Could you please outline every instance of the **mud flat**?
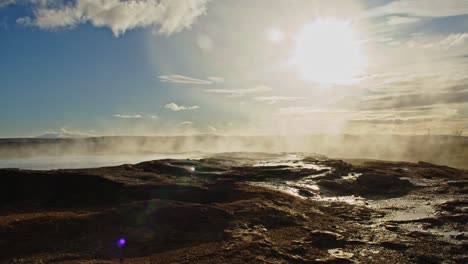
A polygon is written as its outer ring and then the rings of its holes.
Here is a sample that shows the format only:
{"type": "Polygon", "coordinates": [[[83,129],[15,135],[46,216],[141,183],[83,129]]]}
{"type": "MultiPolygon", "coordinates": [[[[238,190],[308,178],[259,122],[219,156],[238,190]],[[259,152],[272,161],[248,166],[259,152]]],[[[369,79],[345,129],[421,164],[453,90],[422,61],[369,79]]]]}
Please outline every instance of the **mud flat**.
{"type": "Polygon", "coordinates": [[[0,169],[0,263],[468,263],[468,171],[426,163],[388,162],[366,162],[354,165],[322,156],[302,153],[227,153],[196,160],[182,160],[170,159],[92,169],[75,169],[40,171],[0,169]]]}

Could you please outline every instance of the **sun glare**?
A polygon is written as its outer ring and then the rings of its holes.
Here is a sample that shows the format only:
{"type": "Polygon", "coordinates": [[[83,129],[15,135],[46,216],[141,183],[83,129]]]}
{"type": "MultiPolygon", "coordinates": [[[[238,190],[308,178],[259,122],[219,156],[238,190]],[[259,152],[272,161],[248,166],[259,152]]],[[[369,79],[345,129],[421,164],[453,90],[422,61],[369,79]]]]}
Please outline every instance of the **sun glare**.
{"type": "Polygon", "coordinates": [[[292,64],[296,69],[301,79],[312,82],[317,82],[323,84],[351,84],[356,82],[357,76],[363,72],[364,61],[361,50],[359,37],[348,22],[336,19],[321,19],[305,25],[295,38],[294,48],[292,58],[292,64]]]}

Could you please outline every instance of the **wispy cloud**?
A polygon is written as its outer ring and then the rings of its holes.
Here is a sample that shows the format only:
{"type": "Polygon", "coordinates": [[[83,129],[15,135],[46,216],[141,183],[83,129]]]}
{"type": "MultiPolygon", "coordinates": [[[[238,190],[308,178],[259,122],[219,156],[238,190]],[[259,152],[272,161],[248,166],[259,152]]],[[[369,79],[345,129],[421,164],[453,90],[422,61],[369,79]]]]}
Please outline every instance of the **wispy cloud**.
{"type": "Polygon", "coordinates": [[[65,28],[70,28],[80,24],[89,23],[97,27],[105,27],[110,28],[115,36],[123,34],[128,30],[151,26],[159,26],[159,33],[169,35],[190,27],[196,20],[200,16],[206,13],[206,6],[209,0],[141,0],[137,1],[115,0],[102,0],[98,1],[90,0],[77,0],[70,4],[47,4],[49,1],[33,1],[33,3],[43,3],[34,5],[34,16],[30,17],[23,17],[16,20],[20,23],[36,26],[47,30],[65,28]]]}
{"type": "Polygon", "coordinates": [[[222,77],[212,76],[207,78],[209,79],[209,80],[216,83],[222,83],[226,80],[222,77]]]}
{"type": "Polygon", "coordinates": [[[420,21],[420,18],[416,17],[395,16],[394,16],[392,16],[388,18],[387,24],[392,25],[397,25],[411,23],[415,22],[420,21]]]}
{"type": "Polygon", "coordinates": [[[448,49],[459,50],[466,50],[466,46],[465,43],[468,43],[468,32],[463,32],[461,33],[456,33],[444,36],[442,39],[437,39],[430,41],[416,41],[412,39],[406,42],[401,42],[398,44],[406,44],[407,46],[427,48],[440,48],[448,50],[448,49]]]}
{"type": "Polygon", "coordinates": [[[420,106],[428,106],[440,104],[448,105],[451,104],[468,103],[468,89],[456,92],[444,92],[422,93],[405,94],[401,95],[393,96],[394,95],[385,96],[364,100],[360,102],[359,107],[361,109],[369,110],[390,109],[397,109],[420,106]]]}
{"type": "Polygon", "coordinates": [[[138,114],[131,115],[125,114],[117,114],[113,115],[113,117],[125,119],[142,119],[143,117],[142,115],[138,114]]]}
{"type": "Polygon", "coordinates": [[[294,107],[285,107],[279,108],[279,109],[276,113],[276,115],[285,116],[311,116],[313,115],[322,116],[325,114],[344,115],[348,116],[352,113],[351,112],[347,110],[335,109],[323,109],[315,107],[309,106],[302,107],[298,107],[292,106],[294,107]]]}
{"type": "Polygon", "coordinates": [[[215,81],[211,80],[205,80],[193,78],[181,75],[161,75],[163,76],[159,76],[160,81],[165,82],[175,83],[188,84],[203,84],[208,85],[206,84],[211,84],[215,81]]]}
{"type": "Polygon", "coordinates": [[[204,92],[211,93],[226,94],[230,97],[240,97],[244,96],[248,94],[253,94],[257,93],[268,92],[272,90],[272,88],[268,86],[264,85],[258,85],[251,88],[243,89],[210,89],[204,90],[204,92]]]}
{"type": "Polygon", "coordinates": [[[463,45],[466,42],[468,42],[468,33],[460,33],[456,34],[452,34],[447,37],[440,42],[440,46],[446,47],[450,48],[450,47],[463,45]]]}
{"type": "Polygon", "coordinates": [[[169,103],[164,106],[164,108],[168,109],[172,111],[181,111],[190,110],[194,110],[199,108],[199,106],[188,106],[178,105],[175,103],[169,103]]]}
{"type": "Polygon", "coordinates": [[[295,101],[307,99],[304,97],[295,97],[277,96],[265,96],[263,97],[254,97],[253,100],[259,102],[261,102],[269,104],[276,104],[277,102],[286,101],[295,101]]]}
{"type": "Polygon", "coordinates": [[[389,3],[383,6],[374,9],[370,12],[374,15],[380,15],[403,14],[414,16],[427,17],[440,17],[461,15],[468,14],[468,0],[453,0],[449,1],[431,0],[397,0],[389,3]]]}
{"type": "Polygon", "coordinates": [[[454,121],[460,122],[468,120],[467,118],[462,116],[459,110],[462,106],[450,108],[445,105],[431,105],[433,106],[415,107],[400,109],[357,110],[331,109],[323,109],[312,107],[292,107],[280,108],[276,115],[289,117],[286,119],[313,120],[340,121],[356,123],[379,124],[390,124],[395,125],[402,124],[429,123],[429,121],[436,121],[440,123],[438,125],[445,122],[454,121]]]}

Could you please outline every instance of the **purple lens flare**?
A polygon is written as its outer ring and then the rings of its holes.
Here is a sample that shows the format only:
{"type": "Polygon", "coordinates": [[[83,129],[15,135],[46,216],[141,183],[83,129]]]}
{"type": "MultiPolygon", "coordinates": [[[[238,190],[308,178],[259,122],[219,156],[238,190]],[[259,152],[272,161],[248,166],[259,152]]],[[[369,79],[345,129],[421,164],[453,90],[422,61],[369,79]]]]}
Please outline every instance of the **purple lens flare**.
{"type": "Polygon", "coordinates": [[[117,246],[120,248],[123,248],[124,247],[126,243],[126,239],[124,238],[120,238],[117,242],[117,246]]]}

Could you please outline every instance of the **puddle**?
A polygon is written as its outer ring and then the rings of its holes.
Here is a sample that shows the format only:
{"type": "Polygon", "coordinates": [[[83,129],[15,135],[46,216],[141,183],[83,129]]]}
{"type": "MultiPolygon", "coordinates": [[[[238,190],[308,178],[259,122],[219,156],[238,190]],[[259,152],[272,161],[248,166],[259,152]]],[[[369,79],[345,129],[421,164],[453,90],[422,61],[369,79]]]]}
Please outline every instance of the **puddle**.
{"type": "Polygon", "coordinates": [[[318,191],[320,190],[319,186],[314,183],[315,182],[305,181],[295,181],[297,182],[291,181],[285,181],[284,184],[293,188],[308,190],[313,191],[318,191]]]}
{"type": "Polygon", "coordinates": [[[313,161],[309,162],[304,162],[304,158],[311,157],[298,154],[290,154],[286,156],[287,160],[283,158],[275,159],[264,161],[257,163],[251,165],[254,167],[277,166],[284,166],[293,169],[312,169],[318,171],[325,171],[322,173],[316,174],[305,177],[299,180],[291,181],[278,179],[265,182],[250,182],[249,184],[283,192],[304,199],[314,196],[318,196],[320,189],[317,185],[314,179],[320,177],[324,176],[331,172],[331,167],[313,163],[313,161]]]}
{"type": "Polygon", "coordinates": [[[435,201],[430,202],[426,200],[418,199],[416,197],[407,196],[403,197],[395,198],[383,200],[369,200],[368,202],[370,208],[378,210],[391,211],[391,212],[381,220],[388,221],[409,221],[418,220],[423,218],[434,217],[435,213],[435,209],[434,207],[435,201]]]}
{"type": "Polygon", "coordinates": [[[289,154],[283,157],[275,158],[268,160],[263,160],[262,162],[251,164],[255,167],[270,166],[287,166],[293,168],[299,168],[319,170],[331,170],[332,168],[328,166],[324,166],[316,163],[310,162],[304,162],[304,159],[309,158],[313,158],[320,162],[320,160],[326,160],[322,157],[318,156],[317,157],[308,155],[298,154],[289,154]]]}
{"type": "Polygon", "coordinates": [[[366,204],[366,200],[363,197],[351,195],[352,196],[345,196],[327,197],[321,196],[317,197],[313,197],[310,199],[321,201],[340,202],[342,202],[355,205],[364,205],[366,204]]]}
{"type": "Polygon", "coordinates": [[[416,232],[433,236],[437,236],[439,241],[440,240],[453,244],[463,244],[463,241],[457,240],[456,237],[460,235],[464,235],[466,232],[462,231],[454,230],[449,227],[428,227],[423,223],[404,223],[399,226],[409,232],[416,232]]]}
{"type": "Polygon", "coordinates": [[[293,168],[300,168],[318,170],[316,171],[323,170],[329,170],[332,168],[325,166],[316,164],[306,163],[302,162],[304,161],[286,161],[288,162],[282,161],[277,161],[279,162],[271,161],[267,161],[269,162],[264,162],[253,164],[253,167],[275,166],[287,166],[293,168]]]}
{"type": "Polygon", "coordinates": [[[301,198],[306,198],[299,194],[299,189],[289,186],[283,182],[277,182],[271,181],[273,182],[249,182],[251,185],[265,188],[285,193],[301,198]]]}
{"type": "Polygon", "coordinates": [[[440,215],[437,210],[438,205],[442,204],[454,199],[453,196],[449,198],[448,197],[430,200],[424,197],[417,199],[414,197],[409,196],[381,201],[369,201],[370,205],[369,207],[386,211],[391,211],[386,216],[376,221],[382,223],[391,222],[394,224],[398,224],[398,227],[410,233],[415,232],[432,236],[436,236],[440,240],[453,244],[460,244],[464,242],[456,239],[457,236],[465,234],[466,232],[454,229],[449,224],[444,224],[441,226],[433,226],[430,219],[436,218],[440,215]],[[428,219],[428,221],[424,223],[424,219],[428,219]]]}
{"type": "Polygon", "coordinates": [[[437,212],[436,207],[441,204],[445,203],[448,201],[453,200],[453,196],[449,198],[441,198],[430,200],[426,197],[422,197],[404,196],[404,197],[382,200],[377,201],[369,200],[369,207],[379,210],[392,211],[381,220],[390,221],[394,221],[398,222],[411,221],[418,220],[426,218],[437,217],[437,212]]]}
{"type": "Polygon", "coordinates": [[[347,196],[327,196],[320,193],[320,187],[314,183],[310,182],[298,181],[297,182],[291,181],[272,181],[270,182],[249,182],[249,184],[289,194],[302,199],[309,199],[319,201],[338,202],[342,202],[355,205],[364,205],[367,201],[362,197],[353,195],[347,196]]]}
{"type": "MultiPolygon", "coordinates": [[[[325,176],[331,172],[332,168],[330,167],[312,163],[307,163],[302,160],[305,157],[299,156],[295,156],[296,160],[290,160],[286,161],[282,160],[266,161],[252,165],[257,167],[264,166],[287,166],[292,168],[322,170],[326,170],[322,173],[308,176],[299,180],[291,181],[283,181],[279,179],[273,181],[263,182],[250,182],[250,184],[282,192],[304,199],[310,199],[320,201],[324,201],[343,202],[351,204],[357,204],[361,205],[365,203],[365,199],[361,197],[352,195],[350,196],[328,196],[326,192],[322,192],[321,188],[316,183],[316,179],[325,176]]],[[[341,178],[345,179],[357,179],[362,173],[351,173],[341,178]]],[[[293,158],[291,155],[289,158],[293,158]]]]}
{"type": "Polygon", "coordinates": [[[440,180],[429,179],[419,178],[406,177],[402,177],[399,179],[406,180],[407,180],[415,186],[422,187],[431,187],[435,186],[440,185],[440,180]]]}
{"type": "Polygon", "coordinates": [[[434,217],[435,215],[435,210],[432,206],[428,205],[420,205],[416,207],[409,208],[405,210],[395,212],[383,218],[387,221],[411,221],[418,220],[426,218],[434,217]]]}

